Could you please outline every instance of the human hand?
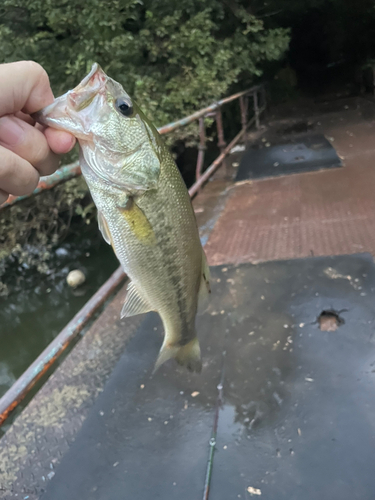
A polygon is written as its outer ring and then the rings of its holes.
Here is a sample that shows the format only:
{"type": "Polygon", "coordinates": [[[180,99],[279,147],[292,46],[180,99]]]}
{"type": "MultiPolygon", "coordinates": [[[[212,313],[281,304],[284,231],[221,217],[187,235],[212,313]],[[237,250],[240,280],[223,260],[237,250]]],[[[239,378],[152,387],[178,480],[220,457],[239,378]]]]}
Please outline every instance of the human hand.
{"type": "Polygon", "coordinates": [[[48,75],[40,65],[32,61],[22,61],[8,64],[0,64],[0,205],[5,202],[10,194],[18,196],[31,193],[37,186],[40,175],[48,175],[54,172],[59,166],[59,154],[66,153],[72,149],[75,143],[75,138],[69,133],[44,127],[34,122],[30,115],[53,102],[54,98],[49,82],[48,75]]]}

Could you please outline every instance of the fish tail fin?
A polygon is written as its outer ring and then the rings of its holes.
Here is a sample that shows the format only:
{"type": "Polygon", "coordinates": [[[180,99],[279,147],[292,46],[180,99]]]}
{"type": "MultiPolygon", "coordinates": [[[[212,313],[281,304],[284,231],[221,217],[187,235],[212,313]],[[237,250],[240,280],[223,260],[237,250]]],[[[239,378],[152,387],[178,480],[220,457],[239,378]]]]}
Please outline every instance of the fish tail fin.
{"type": "Polygon", "coordinates": [[[181,365],[186,367],[189,371],[196,372],[200,372],[202,368],[201,356],[199,342],[197,336],[189,342],[183,346],[168,346],[164,342],[158,356],[153,373],[155,373],[157,370],[163,363],[172,358],[175,358],[177,362],[181,365]]]}
{"type": "Polygon", "coordinates": [[[170,359],[175,357],[180,347],[176,346],[169,346],[164,342],[161,348],[157,359],[154,367],[153,374],[158,370],[160,366],[170,359]]]}
{"type": "Polygon", "coordinates": [[[175,356],[176,361],[181,365],[186,367],[189,371],[196,372],[200,372],[202,368],[201,355],[199,342],[197,336],[190,341],[190,342],[183,346],[179,348],[175,356]]]}

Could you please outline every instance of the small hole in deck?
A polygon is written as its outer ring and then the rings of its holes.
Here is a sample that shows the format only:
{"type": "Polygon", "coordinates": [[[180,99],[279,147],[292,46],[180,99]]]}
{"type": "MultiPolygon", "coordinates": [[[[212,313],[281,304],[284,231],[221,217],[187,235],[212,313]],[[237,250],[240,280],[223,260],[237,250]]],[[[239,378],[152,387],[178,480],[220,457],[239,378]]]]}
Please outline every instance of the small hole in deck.
{"type": "Polygon", "coordinates": [[[317,320],[319,327],[321,331],[330,331],[328,332],[337,331],[338,327],[345,323],[344,319],[339,316],[339,313],[333,310],[323,310],[319,316],[317,320]]]}

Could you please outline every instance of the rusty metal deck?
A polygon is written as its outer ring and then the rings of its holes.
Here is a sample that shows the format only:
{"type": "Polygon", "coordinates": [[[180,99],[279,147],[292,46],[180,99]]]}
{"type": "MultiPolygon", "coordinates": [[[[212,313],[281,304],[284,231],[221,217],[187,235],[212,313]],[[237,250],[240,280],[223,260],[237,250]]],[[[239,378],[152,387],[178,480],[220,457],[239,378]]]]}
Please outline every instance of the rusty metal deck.
{"type": "MultiPolygon", "coordinates": [[[[370,119],[363,119],[369,115],[368,106],[375,107],[372,103],[364,102],[350,109],[343,108],[342,113],[315,118],[316,128],[329,137],[343,161],[344,168],[332,170],[299,174],[234,184],[230,186],[227,201],[207,242],[206,250],[210,264],[253,262],[314,256],[348,254],[360,252],[369,252],[375,255],[375,123],[370,113],[370,119]]],[[[203,195],[208,196],[210,185],[203,195]]]]}
{"type": "MultiPolygon", "coordinates": [[[[332,142],[343,161],[344,169],[300,174],[240,184],[218,179],[209,182],[195,200],[194,206],[210,265],[231,264],[316,256],[350,254],[367,251],[375,255],[375,147],[373,143],[375,128],[375,105],[361,100],[342,102],[340,109],[321,115],[315,115],[311,120],[315,131],[325,134],[332,142]]],[[[54,478],[61,462],[80,432],[93,404],[97,401],[121,354],[141,321],[120,321],[118,315],[125,290],[121,290],[111,303],[10,428],[0,443],[0,499],[22,498],[33,500],[41,498],[49,481],[54,478]]],[[[360,275],[349,280],[351,264],[342,264],[341,279],[332,282],[329,304],[321,300],[306,316],[314,322],[318,308],[332,307],[345,302],[344,308],[358,300],[367,302],[363,307],[359,302],[354,308],[357,319],[346,333],[367,328],[370,340],[374,313],[371,299],[362,298],[371,292],[371,283],[367,292],[353,287],[354,279],[362,280],[360,275]],[[341,289],[348,295],[336,301],[341,289]],[[357,293],[350,295],[352,288],[357,293]]],[[[251,469],[241,491],[229,490],[238,498],[251,497],[244,486],[262,489],[262,475],[258,473],[259,483],[254,483],[251,469]]],[[[273,319],[289,325],[284,319],[285,311],[280,303],[273,319]]],[[[265,311],[273,311],[281,297],[270,296],[265,311]]],[[[264,279],[262,267],[254,266],[261,273],[250,285],[251,294],[259,284],[256,279],[264,279]]],[[[372,273],[371,260],[367,260],[363,274],[372,273]]],[[[231,463],[241,477],[240,467],[231,457],[231,463]]],[[[291,269],[288,263],[274,263],[282,269],[291,269]]],[[[314,286],[314,272],[310,271],[309,286],[314,286]]],[[[304,263],[299,271],[295,268],[294,275],[305,272],[304,263]]],[[[361,489],[359,498],[368,499],[361,489]]],[[[245,450],[241,457],[247,461],[245,450]]],[[[220,475],[221,465],[215,474],[220,475]]],[[[262,326],[260,317],[257,326],[262,326]]],[[[238,393],[239,400],[244,396],[238,393]]]]}

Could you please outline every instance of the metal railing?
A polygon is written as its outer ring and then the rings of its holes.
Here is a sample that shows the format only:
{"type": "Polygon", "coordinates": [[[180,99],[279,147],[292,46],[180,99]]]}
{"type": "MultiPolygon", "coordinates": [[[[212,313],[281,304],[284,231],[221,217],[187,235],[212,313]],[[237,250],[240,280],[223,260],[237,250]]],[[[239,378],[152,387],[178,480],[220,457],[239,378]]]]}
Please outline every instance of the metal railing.
{"type": "MultiPolygon", "coordinates": [[[[249,127],[255,123],[256,128],[260,128],[260,117],[266,108],[265,88],[262,84],[223,99],[180,120],[168,124],[158,129],[160,134],[166,134],[197,120],[199,124],[199,142],[196,169],[196,181],[188,191],[192,199],[224,161],[231,150],[245,135],[249,127]],[[221,109],[223,105],[239,99],[241,115],[241,130],[227,145],[224,138],[221,109]],[[218,146],[221,153],[203,173],[204,157],[206,146],[205,117],[214,117],[217,126],[218,146]],[[248,120],[249,98],[252,98],[254,115],[248,120]],[[259,105],[259,95],[261,104],[259,105]]],[[[38,357],[3,396],[0,400],[0,427],[36,383],[48,370],[89,322],[98,310],[124,280],[126,275],[120,266],[68,324],[44,350],[38,357]]],[[[78,163],[61,168],[58,172],[41,181],[33,194],[37,194],[81,173],[78,163]]],[[[17,202],[26,197],[12,197],[0,208],[17,202]]]]}
{"type": "MultiPolygon", "coordinates": [[[[204,152],[206,148],[206,141],[204,117],[214,117],[217,126],[218,144],[219,149],[223,154],[226,144],[224,137],[222,121],[221,107],[226,104],[238,99],[240,104],[242,131],[245,126],[249,127],[254,123],[259,128],[261,113],[265,110],[266,104],[264,85],[259,85],[245,91],[237,93],[222,99],[184,118],[161,127],[157,129],[161,135],[165,135],[179,128],[187,125],[197,120],[199,121],[199,132],[200,140],[198,148],[198,154],[196,170],[196,181],[201,175],[204,162],[204,152]],[[249,97],[253,98],[254,117],[247,124],[249,97]],[[261,95],[262,106],[259,107],[258,93],[261,95]]],[[[81,175],[81,170],[78,161],[69,165],[63,166],[50,176],[42,177],[35,190],[30,195],[20,196],[16,196],[10,195],[7,201],[0,206],[0,209],[18,202],[31,196],[36,195],[47,189],[50,189],[62,182],[81,175]]]]}

